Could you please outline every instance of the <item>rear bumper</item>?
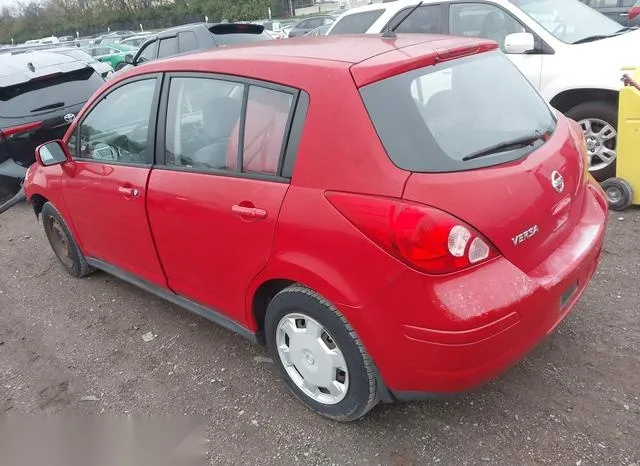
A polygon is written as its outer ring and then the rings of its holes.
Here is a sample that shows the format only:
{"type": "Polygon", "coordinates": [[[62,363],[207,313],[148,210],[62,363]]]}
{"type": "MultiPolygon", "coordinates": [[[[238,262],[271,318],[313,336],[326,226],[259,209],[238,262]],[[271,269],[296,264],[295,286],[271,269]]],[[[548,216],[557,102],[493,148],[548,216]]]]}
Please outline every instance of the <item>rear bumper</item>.
{"type": "Polygon", "coordinates": [[[396,398],[404,400],[438,396],[470,390],[498,376],[522,358],[559,325],[575,306],[595,272],[604,242],[606,218],[606,201],[600,187],[590,186],[584,213],[580,223],[562,245],[540,265],[526,274],[502,257],[462,275],[439,278],[425,277],[415,278],[416,272],[408,272],[395,279],[376,305],[347,311],[348,316],[374,360],[387,387],[396,398]],[[416,290],[421,290],[421,299],[416,299],[416,290]]]}

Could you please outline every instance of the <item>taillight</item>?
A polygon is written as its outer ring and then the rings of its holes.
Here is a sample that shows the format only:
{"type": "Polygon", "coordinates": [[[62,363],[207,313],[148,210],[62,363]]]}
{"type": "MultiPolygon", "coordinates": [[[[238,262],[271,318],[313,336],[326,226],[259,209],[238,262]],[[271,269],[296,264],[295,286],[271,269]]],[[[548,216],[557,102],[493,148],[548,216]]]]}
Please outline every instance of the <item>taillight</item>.
{"type": "Polygon", "coordinates": [[[3,137],[9,137],[35,130],[39,128],[44,122],[41,121],[34,122],[2,129],[0,131],[0,140],[3,137]]]}
{"type": "Polygon", "coordinates": [[[630,9],[628,15],[628,19],[629,21],[633,20],[637,17],[640,16],[640,5],[636,4],[630,9]]]}
{"type": "Polygon", "coordinates": [[[585,136],[583,131],[581,127],[578,123],[573,120],[569,120],[569,125],[570,133],[572,137],[580,155],[580,166],[583,172],[585,177],[588,173],[590,163],[590,159],[588,154],[585,136]]]}
{"type": "Polygon", "coordinates": [[[342,215],[371,240],[393,256],[415,269],[430,274],[445,274],[459,271],[495,258],[500,254],[493,245],[477,231],[457,218],[441,210],[424,205],[393,199],[344,193],[330,192],[325,194],[329,201],[342,215]]]}

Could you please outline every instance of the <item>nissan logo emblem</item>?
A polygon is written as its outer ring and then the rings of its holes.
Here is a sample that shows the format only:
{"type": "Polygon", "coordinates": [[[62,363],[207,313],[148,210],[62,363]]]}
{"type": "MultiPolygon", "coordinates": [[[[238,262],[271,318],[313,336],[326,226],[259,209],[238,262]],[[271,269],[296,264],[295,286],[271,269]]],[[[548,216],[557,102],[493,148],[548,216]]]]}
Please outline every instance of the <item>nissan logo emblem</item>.
{"type": "Polygon", "coordinates": [[[71,113],[64,115],[64,119],[67,123],[71,123],[75,118],[75,114],[71,113]]]}
{"type": "Polygon", "coordinates": [[[551,183],[553,188],[559,193],[561,193],[564,189],[564,179],[561,174],[557,171],[553,171],[551,175],[551,183]]]}

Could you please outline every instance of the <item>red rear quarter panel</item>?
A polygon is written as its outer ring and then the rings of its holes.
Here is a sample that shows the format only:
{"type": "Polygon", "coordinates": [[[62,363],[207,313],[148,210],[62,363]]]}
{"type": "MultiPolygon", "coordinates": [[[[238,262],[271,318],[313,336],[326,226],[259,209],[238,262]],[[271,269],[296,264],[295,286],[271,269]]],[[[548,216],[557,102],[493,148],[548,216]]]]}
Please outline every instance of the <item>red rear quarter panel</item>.
{"type": "Polygon", "coordinates": [[[247,308],[250,313],[252,296],[260,285],[269,279],[286,279],[300,282],[315,290],[338,307],[342,304],[358,307],[369,301],[377,289],[384,286],[403,270],[404,266],[377,247],[344,218],[325,198],[326,191],[342,191],[400,198],[409,173],[398,169],[392,164],[383,149],[347,68],[317,76],[307,76],[305,90],[310,94],[310,104],[294,169],[292,181],[281,210],[271,257],[267,266],[254,280],[247,297],[247,308]]]}

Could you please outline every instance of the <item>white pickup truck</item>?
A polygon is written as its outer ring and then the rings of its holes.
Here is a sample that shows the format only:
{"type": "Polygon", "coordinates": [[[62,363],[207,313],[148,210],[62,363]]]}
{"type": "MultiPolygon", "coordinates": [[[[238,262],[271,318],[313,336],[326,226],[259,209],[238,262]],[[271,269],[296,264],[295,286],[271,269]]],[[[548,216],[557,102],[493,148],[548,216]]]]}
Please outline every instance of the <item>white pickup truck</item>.
{"type": "Polygon", "coordinates": [[[590,170],[597,179],[602,180],[615,174],[618,93],[621,86],[622,67],[640,65],[640,31],[623,26],[577,0],[424,0],[417,9],[418,0],[385,1],[345,11],[333,25],[327,34],[378,33],[395,28],[396,33],[425,33],[483,37],[497,41],[504,52],[553,107],[580,123],[585,134],[591,162],[590,170]]]}

